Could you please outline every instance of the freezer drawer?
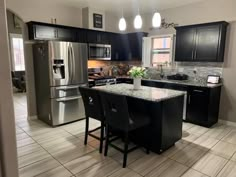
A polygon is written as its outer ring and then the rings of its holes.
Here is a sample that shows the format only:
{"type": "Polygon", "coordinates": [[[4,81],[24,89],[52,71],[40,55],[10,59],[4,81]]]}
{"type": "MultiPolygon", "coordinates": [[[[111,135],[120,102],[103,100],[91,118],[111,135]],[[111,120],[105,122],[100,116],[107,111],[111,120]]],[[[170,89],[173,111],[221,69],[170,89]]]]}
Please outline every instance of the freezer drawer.
{"type": "Polygon", "coordinates": [[[85,118],[85,112],[83,103],[82,99],[83,98],[79,95],[75,96],[65,97],[61,98],[51,99],[51,113],[52,125],[54,126],[71,122],[77,120],[85,118]]]}
{"type": "Polygon", "coordinates": [[[51,91],[50,95],[51,93],[51,98],[67,97],[75,96],[76,95],[80,95],[79,88],[81,86],[86,86],[89,84],[84,83],[86,84],[75,85],[61,86],[57,87],[53,87],[49,88],[51,89],[50,93],[51,91]]]}

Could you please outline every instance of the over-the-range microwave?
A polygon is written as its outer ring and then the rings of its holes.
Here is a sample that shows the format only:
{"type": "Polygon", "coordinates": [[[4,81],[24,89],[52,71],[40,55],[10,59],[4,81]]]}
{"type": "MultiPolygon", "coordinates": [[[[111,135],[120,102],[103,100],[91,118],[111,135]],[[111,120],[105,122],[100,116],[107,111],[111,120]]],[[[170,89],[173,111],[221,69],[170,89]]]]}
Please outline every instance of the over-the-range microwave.
{"type": "Polygon", "coordinates": [[[89,60],[111,60],[111,45],[101,44],[89,44],[89,60]]]}

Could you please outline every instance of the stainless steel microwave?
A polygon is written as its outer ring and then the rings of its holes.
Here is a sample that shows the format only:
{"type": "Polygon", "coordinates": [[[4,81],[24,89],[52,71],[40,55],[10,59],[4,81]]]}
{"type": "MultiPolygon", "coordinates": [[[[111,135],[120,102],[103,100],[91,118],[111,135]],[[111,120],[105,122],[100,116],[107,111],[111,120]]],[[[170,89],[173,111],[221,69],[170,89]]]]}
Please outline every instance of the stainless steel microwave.
{"type": "Polygon", "coordinates": [[[111,60],[111,45],[101,44],[89,44],[89,59],[92,60],[111,60]]]}

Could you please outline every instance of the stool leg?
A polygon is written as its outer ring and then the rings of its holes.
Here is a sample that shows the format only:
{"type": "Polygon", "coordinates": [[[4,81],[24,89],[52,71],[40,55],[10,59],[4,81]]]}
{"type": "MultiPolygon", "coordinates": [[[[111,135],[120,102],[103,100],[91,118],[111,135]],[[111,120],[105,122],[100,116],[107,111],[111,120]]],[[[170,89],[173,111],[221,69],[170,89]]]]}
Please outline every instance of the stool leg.
{"type": "Polygon", "coordinates": [[[84,145],[87,145],[88,134],[89,128],[89,117],[86,117],[86,121],[85,130],[85,134],[84,145]]]}
{"type": "Polygon", "coordinates": [[[106,125],[106,133],[105,137],[106,135],[105,147],[105,151],[104,155],[107,156],[108,152],[109,138],[109,127],[107,123],[106,125]]]}
{"type": "Polygon", "coordinates": [[[103,146],[104,134],[104,121],[101,121],[101,127],[100,140],[100,145],[99,152],[102,153],[103,146]]]}
{"type": "Polygon", "coordinates": [[[127,161],[128,147],[129,141],[128,132],[126,132],[125,137],[124,153],[123,162],[123,168],[126,168],[127,161]]]}

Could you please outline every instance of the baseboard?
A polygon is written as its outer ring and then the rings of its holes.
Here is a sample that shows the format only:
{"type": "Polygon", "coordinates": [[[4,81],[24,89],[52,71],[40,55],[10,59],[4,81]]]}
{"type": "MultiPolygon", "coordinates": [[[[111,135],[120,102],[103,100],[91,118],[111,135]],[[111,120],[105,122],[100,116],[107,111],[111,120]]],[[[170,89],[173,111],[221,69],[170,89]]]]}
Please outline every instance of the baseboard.
{"type": "Polygon", "coordinates": [[[37,115],[33,116],[28,116],[28,120],[37,120],[38,119],[37,115]]]}
{"type": "Polygon", "coordinates": [[[225,120],[219,119],[218,122],[223,124],[226,125],[232,126],[236,127],[236,122],[227,121],[225,120]]]}

